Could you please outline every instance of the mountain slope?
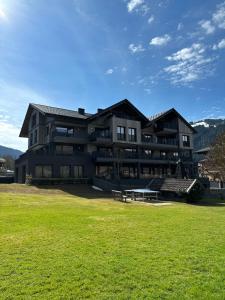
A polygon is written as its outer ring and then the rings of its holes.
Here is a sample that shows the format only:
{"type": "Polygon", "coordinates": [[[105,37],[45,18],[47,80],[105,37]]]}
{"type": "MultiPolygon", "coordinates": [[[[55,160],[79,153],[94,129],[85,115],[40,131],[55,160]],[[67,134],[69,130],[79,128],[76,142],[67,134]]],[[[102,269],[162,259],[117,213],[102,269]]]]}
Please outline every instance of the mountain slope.
{"type": "Polygon", "coordinates": [[[10,148],[3,146],[0,145],[0,157],[9,155],[13,157],[14,158],[18,158],[23,152],[19,150],[11,148],[10,148]]]}
{"type": "Polygon", "coordinates": [[[225,120],[223,119],[206,119],[204,120],[200,120],[196,122],[190,122],[191,125],[197,130],[197,134],[194,135],[194,150],[196,150],[207,147],[208,146],[212,143],[219,134],[225,131],[225,120]]]}

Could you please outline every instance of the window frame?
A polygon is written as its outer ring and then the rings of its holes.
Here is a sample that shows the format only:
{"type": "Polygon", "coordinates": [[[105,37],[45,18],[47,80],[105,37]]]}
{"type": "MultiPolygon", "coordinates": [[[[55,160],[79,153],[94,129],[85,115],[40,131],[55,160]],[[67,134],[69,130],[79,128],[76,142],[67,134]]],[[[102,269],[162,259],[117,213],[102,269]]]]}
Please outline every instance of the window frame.
{"type": "Polygon", "coordinates": [[[84,166],[82,165],[75,165],[74,164],[73,169],[74,175],[73,173],[74,177],[74,178],[78,179],[80,178],[84,178],[84,166]],[[78,172],[75,171],[75,168],[77,168],[78,172]],[[75,175],[79,174],[78,175],[78,176],[75,175]]]}
{"type": "Polygon", "coordinates": [[[117,140],[124,141],[126,140],[126,128],[127,127],[118,125],[117,128],[117,140]]]}
{"type": "Polygon", "coordinates": [[[128,130],[128,141],[133,142],[137,142],[137,128],[131,127],[129,127],[128,130]]]}

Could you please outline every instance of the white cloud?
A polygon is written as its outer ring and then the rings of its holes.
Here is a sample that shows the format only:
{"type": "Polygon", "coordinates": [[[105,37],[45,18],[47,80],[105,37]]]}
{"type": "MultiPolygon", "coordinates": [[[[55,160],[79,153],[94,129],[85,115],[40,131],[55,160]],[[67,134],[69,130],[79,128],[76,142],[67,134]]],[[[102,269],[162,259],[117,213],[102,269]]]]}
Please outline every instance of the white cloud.
{"type": "Polygon", "coordinates": [[[145,51],[145,50],[141,44],[136,45],[134,44],[130,44],[128,47],[128,48],[130,51],[130,52],[134,54],[137,53],[145,51]]]}
{"type": "Polygon", "coordinates": [[[197,80],[199,80],[208,76],[213,72],[212,64],[213,58],[206,57],[205,52],[205,47],[201,44],[194,43],[191,47],[182,49],[171,55],[166,57],[167,60],[174,63],[163,70],[169,75],[169,79],[172,84],[179,85],[187,85],[197,80]]]}
{"type": "Polygon", "coordinates": [[[217,44],[213,45],[212,49],[214,50],[221,49],[225,48],[225,39],[223,39],[217,44]]]}
{"type": "Polygon", "coordinates": [[[114,71],[111,67],[110,69],[106,70],[105,74],[107,75],[111,75],[114,71]]]}
{"type": "Polygon", "coordinates": [[[148,23],[151,24],[154,20],[155,19],[153,15],[151,15],[148,20],[148,23]]]}
{"type": "Polygon", "coordinates": [[[215,27],[210,20],[201,20],[199,23],[199,24],[205,32],[206,34],[210,34],[214,33],[215,29],[215,27]]]}
{"type": "Polygon", "coordinates": [[[217,6],[217,9],[215,13],[213,14],[212,19],[213,21],[219,28],[224,29],[225,29],[225,2],[222,3],[217,6]]]}
{"type": "Polygon", "coordinates": [[[148,5],[145,2],[145,0],[130,0],[127,4],[127,8],[129,13],[131,13],[135,11],[135,12],[139,13],[144,16],[148,13],[150,9],[148,5]]]}
{"type": "Polygon", "coordinates": [[[167,44],[171,39],[171,38],[168,34],[164,34],[166,35],[159,37],[161,36],[153,38],[150,42],[150,45],[159,46],[163,46],[167,44]]]}
{"type": "Polygon", "coordinates": [[[144,0],[130,0],[127,4],[128,12],[130,12],[130,13],[138,7],[144,3],[144,0]]]}

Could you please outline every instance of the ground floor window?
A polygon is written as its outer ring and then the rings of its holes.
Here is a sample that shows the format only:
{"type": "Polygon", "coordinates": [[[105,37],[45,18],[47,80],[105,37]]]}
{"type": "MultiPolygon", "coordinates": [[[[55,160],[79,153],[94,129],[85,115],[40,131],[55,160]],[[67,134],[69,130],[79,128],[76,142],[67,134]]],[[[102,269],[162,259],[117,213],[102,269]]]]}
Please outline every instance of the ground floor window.
{"type": "Polygon", "coordinates": [[[78,165],[74,166],[74,177],[77,178],[83,178],[84,176],[84,169],[82,165],[78,165]]]}
{"type": "Polygon", "coordinates": [[[60,166],[60,177],[65,178],[71,177],[70,176],[70,166],[68,165],[63,165],[65,166],[60,166]]]}
{"type": "Polygon", "coordinates": [[[125,166],[120,168],[120,173],[121,177],[128,178],[137,178],[137,168],[135,167],[128,167],[130,166],[126,167],[125,166]]]}
{"type": "Polygon", "coordinates": [[[99,165],[97,166],[96,167],[96,175],[100,177],[102,177],[106,179],[110,179],[112,177],[113,171],[113,167],[108,165],[99,165]]]}
{"type": "Polygon", "coordinates": [[[35,177],[40,178],[48,178],[52,177],[52,166],[50,165],[36,165],[35,170],[35,177]]]}

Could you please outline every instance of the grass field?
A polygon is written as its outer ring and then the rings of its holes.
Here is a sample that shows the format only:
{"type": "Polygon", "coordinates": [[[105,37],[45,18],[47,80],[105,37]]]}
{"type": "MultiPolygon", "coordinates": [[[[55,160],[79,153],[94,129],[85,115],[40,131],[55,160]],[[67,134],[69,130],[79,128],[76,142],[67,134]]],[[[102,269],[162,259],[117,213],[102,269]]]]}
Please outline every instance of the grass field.
{"type": "Polygon", "coordinates": [[[146,204],[127,204],[113,201],[95,192],[83,188],[58,190],[33,188],[20,185],[0,185],[0,299],[185,299],[225,299],[225,205],[190,205],[179,203],[174,203],[169,206],[157,207],[146,204]]]}

